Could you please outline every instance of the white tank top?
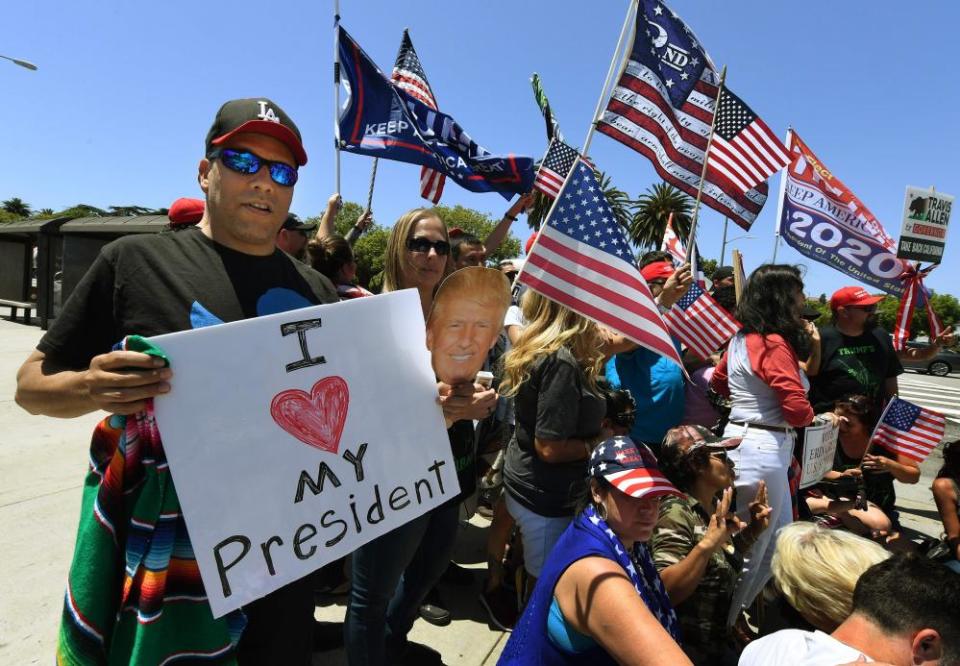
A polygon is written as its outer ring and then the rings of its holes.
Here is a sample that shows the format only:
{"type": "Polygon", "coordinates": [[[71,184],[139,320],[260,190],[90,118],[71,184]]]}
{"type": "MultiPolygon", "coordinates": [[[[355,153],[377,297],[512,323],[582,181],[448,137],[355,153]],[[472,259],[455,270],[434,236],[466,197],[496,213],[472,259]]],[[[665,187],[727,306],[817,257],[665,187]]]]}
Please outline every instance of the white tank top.
{"type": "MultiPolygon", "coordinates": [[[[729,417],[730,421],[789,427],[783,416],[780,399],[770,386],[757,376],[752,369],[747,350],[745,334],[737,333],[729,344],[727,361],[728,381],[732,404],[731,412],[729,417]]],[[[798,368],[802,387],[809,391],[809,382],[804,372],[798,368]]]]}

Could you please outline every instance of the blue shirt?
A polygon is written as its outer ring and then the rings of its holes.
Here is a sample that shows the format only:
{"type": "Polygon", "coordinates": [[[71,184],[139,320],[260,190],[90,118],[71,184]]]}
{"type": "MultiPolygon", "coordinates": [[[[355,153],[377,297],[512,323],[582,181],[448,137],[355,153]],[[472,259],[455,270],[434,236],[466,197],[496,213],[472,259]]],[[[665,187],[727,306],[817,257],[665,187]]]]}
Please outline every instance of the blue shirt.
{"type": "Polygon", "coordinates": [[[645,348],[641,347],[633,351],[615,355],[606,365],[606,377],[614,387],[629,389],[636,403],[636,419],[630,435],[635,440],[650,443],[659,444],[669,429],[679,424],[685,410],[685,381],[682,370],[676,363],[645,348]]]}

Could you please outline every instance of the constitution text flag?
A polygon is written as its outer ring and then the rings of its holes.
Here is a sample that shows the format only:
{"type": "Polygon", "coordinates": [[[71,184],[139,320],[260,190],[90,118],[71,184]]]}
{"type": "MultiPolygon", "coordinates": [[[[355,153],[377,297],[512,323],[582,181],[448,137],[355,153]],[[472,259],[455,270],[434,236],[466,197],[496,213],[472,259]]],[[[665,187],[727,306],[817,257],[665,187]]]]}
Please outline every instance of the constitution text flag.
{"type": "Polygon", "coordinates": [[[695,281],[687,292],[664,316],[670,332],[700,358],[705,359],[725,345],[734,334],[741,328],[741,324],[731,316],[695,281]]]}
{"type": "MultiPolygon", "coordinates": [[[[650,159],[660,177],[693,197],[697,195],[716,104],[720,77],[704,49],[688,26],[663,3],[655,0],[639,0],[633,42],[625,68],[597,125],[597,130],[630,147],[650,159]]],[[[744,229],[749,229],[767,199],[768,187],[765,182],[745,191],[722,173],[709,169],[703,183],[702,202],[733,220],[744,229]]]]}
{"type": "Polygon", "coordinates": [[[711,170],[728,179],[744,192],[764,182],[774,173],[790,162],[788,151],[765,123],[739,98],[723,86],[720,92],[716,114],[714,133],[708,156],[708,178],[711,177],[711,170]]]}
{"type": "Polygon", "coordinates": [[[670,359],[682,367],[682,362],[647,285],[638,271],[627,235],[617,222],[606,201],[594,170],[578,158],[547,217],[518,277],[518,281],[550,299],[625,336],[640,345],[670,359]]]}
{"type": "MultiPolygon", "coordinates": [[[[434,95],[413,45],[407,29],[404,29],[400,49],[391,76],[397,86],[433,110],[437,110],[437,104],[434,95]]],[[[445,182],[445,176],[439,172],[425,166],[421,167],[420,180],[421,196],[435,204],[440,200],[445,182]]]]}
{"type": "Polygon", "coordinates": [[[919,463],[923,461],[941,441],[945,432],[945,415],[936,412],[895,397],[888,404],[879,423],[874,432],[871,443],[882,446],[889,451],[901,454],[919,463]]]}
{"type": "Polygon", "coordinates": [[[538,171],[534,183],[534,188],[540,191],[552,199],[556,197],[574,164],[578,156],[577,151],[556,137],[551,143],[538,171]]]}

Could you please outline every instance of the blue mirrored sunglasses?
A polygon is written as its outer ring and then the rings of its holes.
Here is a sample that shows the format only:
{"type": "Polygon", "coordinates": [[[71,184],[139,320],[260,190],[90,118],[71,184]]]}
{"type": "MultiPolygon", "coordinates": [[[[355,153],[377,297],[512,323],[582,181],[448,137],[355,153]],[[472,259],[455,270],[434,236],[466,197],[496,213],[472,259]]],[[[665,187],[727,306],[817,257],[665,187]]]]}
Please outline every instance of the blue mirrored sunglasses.
{"type": "Polygon", "coordinates": [[[298,173],[296,169],[285,163],[267,160],[249,151],[241,151],[230,149],[216,149],[210,153],[209,159],[219,159],[227,167],[233,171],[247,175],[257,174],[263,164],[267,166],[272,180],[279,185],[286,187],[291,187],[295,185],[298,179],[298,173]]]}

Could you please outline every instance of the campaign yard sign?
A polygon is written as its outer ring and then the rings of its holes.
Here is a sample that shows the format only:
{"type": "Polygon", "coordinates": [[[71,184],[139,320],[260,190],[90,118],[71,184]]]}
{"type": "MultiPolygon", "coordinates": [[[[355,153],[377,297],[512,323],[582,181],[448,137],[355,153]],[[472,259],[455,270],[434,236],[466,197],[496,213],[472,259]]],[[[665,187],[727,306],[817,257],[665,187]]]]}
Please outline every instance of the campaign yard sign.
{"type": "Polygon", "coordinates": [[[902,225],[897,254],[898,258],[929,262],[939,264],[942,259],[949,220],[954,197],[927,189],[907,186],[902,219],[902,225]]]}
{"type": "Polygon", "coordinates": [[[822,417],[817,417],[813,424],[804,429],[804,438],[802,466],[802,473],[799,487],[802,489],[817,484],[833,466],[839,431],[837,427],[822,417]]]}
{"type": "Polygon", "coordinates": [[[216,618],[303,576],[458,495],[459,487],[427,348],[420,301],[414,289],[154,337],[150,339],[169,355],[173,374],[171,393],[154,400],[157,422],[213,614],[216,618]]]}

